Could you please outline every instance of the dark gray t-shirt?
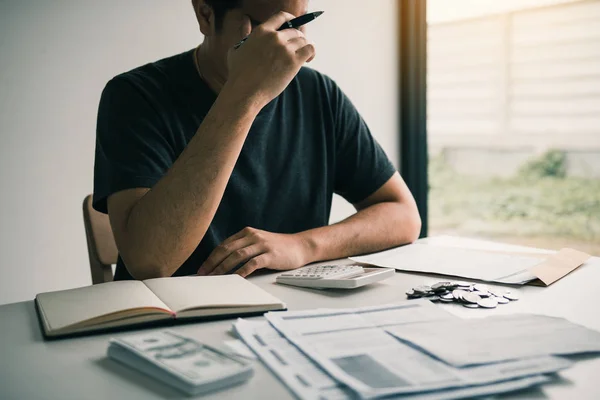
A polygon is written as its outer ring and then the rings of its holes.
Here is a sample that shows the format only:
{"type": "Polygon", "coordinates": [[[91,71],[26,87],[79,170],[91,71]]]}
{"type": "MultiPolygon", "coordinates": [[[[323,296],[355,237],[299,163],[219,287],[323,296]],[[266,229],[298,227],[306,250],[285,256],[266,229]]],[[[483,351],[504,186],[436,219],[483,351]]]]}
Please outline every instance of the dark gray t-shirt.
{"type": "MultiPolygon", "coordinates": [[[[282,94],[264,108],[253,123],[211,225],[195,251],[174,275],[194,274],[213,249],[224,240],[247,226],[278,233],[295,233],[328,224],[333,193],[337,193],[352,203],[360,202],[380,188],[396,171],[349,100],[330,78],[308,68],[303,68],[282,94]]],[[[118,75],[108,83],[102,94],[98,113],[93,207],[106,214],[108,196],[121,190],[139,187],[151,188],[165,175],[194,135],[216,98],[216,94],[200,79],[195,69],[192,50],[118,75]]],[[[120,257],[114,279],[132,279],[120,257]]]]}

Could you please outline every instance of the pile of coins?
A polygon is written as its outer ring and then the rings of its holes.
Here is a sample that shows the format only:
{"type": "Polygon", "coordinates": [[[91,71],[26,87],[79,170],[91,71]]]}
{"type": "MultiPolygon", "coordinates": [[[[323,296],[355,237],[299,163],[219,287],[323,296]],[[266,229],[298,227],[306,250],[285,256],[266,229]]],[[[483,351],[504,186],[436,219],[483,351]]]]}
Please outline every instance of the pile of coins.
{"type": "Polygon", "coordinates": [[[516,292],[491,290],[486,286],[482,284],[471,284],[467,282],[455,281],[454,282],[446,281],[444,282],[439,282],[430,286],[424,285],[416,287],[406,292],[409,299],[426,298],[434,302],[458,303],[468,308],[495,308],[500,304],[506,304],[512,301],[518,300],[520,298],[516,292]]]}

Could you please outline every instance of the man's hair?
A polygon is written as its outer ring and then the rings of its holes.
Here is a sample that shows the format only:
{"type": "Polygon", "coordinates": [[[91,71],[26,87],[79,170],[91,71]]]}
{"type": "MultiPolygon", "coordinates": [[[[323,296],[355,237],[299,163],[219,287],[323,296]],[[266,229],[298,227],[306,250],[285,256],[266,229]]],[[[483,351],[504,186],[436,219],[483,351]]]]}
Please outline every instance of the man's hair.
{"type": "MultiPolygon", "coordinates": [[[[241,7],[242,0],[205,0],[206,4],[211,7],[214,13],[215,17],[216,30],[218,31],[222,28],[224,16],[229,10],[241,7]]],[[[197,0],[191,0],[195,10],[197,7],[197,0]]]]}

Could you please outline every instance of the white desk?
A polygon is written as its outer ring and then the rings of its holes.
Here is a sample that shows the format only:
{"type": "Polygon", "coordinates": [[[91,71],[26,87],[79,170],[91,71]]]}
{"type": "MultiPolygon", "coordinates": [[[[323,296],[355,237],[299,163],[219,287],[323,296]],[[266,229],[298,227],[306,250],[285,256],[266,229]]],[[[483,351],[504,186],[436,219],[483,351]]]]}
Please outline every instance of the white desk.
{"type": "MultiPolygon", "coordinates": [[[[51,341],[43,341],[33,301],[0,306],[0,399],[164,399],[187,398],[179,392],[118,364],[105,356],[108,337],[129,334],[125,332],[51,341]]],[[[600,299],[597,292],[600,282],[600,258],[596,258],[549,288],[527,287],[520,289],[521,299],[493,310],[467,309],[455,304],[441,305],[461,317],[483,317],[498,313],[534,312],[563,317],[600,331],[600,299]]],[[[381,283],[351,291],[324,291],[281,286],[274,283],[275,274],[269,273],[249,278],[255,283],[286,302],[290,310],[296,310],[320,307],[351,307],[373,305],[405,300],[405,290],[418,285],[443,280],[436,277],[403,273],[381,283]]],[[[585,358],[561,374],[563,381],[501,397],[528,399],[546,398],[557,399],[600,399],[600,358],[585,358]]],[[[232,399],[293,399],[291,393],[257,361],[255,365],[255,375],[246,384],[215,393],[207,398],[232,399]]],[[[230,320],[176,326],[173,329],[213,345],[221,346],[223,341],[231,338],[227,332],[232,324],[230,320]]],[[[494,249],[493,245],[484,242],[441,238],[436,240],[445,244],[494,249]]],[[[502,245],[500,249],[519,251],[519,247],[502,245]]]]}

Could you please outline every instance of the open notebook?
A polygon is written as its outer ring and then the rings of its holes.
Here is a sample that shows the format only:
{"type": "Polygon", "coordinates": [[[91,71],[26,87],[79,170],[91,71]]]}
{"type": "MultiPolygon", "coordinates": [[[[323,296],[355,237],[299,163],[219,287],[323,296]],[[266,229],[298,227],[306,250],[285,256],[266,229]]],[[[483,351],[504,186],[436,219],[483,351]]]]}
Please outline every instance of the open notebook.
{"type": "Polygon", "coordinates": [[[36,302],[39,315],[46,337],[54,337],[154,322],[216,316],[234,316],[286,309],[285,303],[238,275],[225,275],[223,276],[195,276],[160,278],[141,281],[118,281],[69,290],[37,294],[36,302]]]}

